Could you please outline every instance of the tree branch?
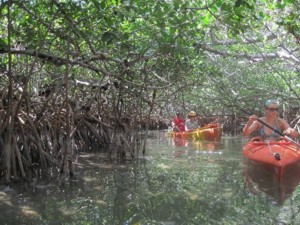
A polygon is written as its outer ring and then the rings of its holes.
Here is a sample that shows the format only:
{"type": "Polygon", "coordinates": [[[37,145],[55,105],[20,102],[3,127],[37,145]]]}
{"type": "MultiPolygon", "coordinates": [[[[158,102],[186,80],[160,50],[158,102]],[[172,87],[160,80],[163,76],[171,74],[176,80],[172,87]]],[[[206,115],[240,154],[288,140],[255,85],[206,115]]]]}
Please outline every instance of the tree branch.
{"type": "Polygon", "coordinates": [[[199,44],[195,44],[195,46],[204,50],[212,53],[218,55],[225,57],[243,58],[255,62],[262,62],[267,60],[278,59],[285,59],[296,63],[299,64],[300,60],[294,56],[285,51],[279,51],[275,53],[261,53],[257,54],[239,53],[234,53],[223,51],[216,50],[212,48],[209,47],[205,44],[197,43],[199,44]]]}

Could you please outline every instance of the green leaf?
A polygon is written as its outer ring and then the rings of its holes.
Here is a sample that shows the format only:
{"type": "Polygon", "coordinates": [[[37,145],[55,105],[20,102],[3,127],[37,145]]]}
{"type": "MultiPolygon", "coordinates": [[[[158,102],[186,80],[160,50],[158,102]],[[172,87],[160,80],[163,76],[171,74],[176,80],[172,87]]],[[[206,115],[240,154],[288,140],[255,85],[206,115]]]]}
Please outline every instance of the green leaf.
{"type": "Polygon", "coordinates": [[[208,11],[205,16],[202,21],[204,21],[202,22],[206,25],[209,25],[211,20],[211,15],[208,11]]]}
{"type": "Polygon", "coordinates": [[[218,11],[219,8],[218,7],[215,3],[210,9],[210,11],[214,13],[218,11]]]}
{"type": "Polygon", "coordinates": [[[0,52],[3,51],[4,51],[4,50],[7,46],[7,40],[2,38],[0,40],[0,52]]]}
{"type": "Polygon", "coordinates": [[[231,13],[232,11],[232,6],[228,4],[225,3],[221,5],[221,9],[222,11],[226,11],[231,13]]]}
{"type": "Polygon", "coordinates": [[[105,43],[110,44],[114,41],[113,40],[117,38],[116,34],[115,34],[111,32],[105,32],[102,36],[102,38],[101,38],[103,42],[107,42],[105,43]]]}
{"type": "Polygon", "coordinates": [[[100,4],[101,8],[104,9],[108,6],[107,5],[106,0],[102,0],[100,4]]]}
{"type": "Polygon", "coordinates": [[[276,5],[276,6],[278,9],[282,9],[285,8],[285,4],[284,3],[282,4],[278,2],[276,5]]]}

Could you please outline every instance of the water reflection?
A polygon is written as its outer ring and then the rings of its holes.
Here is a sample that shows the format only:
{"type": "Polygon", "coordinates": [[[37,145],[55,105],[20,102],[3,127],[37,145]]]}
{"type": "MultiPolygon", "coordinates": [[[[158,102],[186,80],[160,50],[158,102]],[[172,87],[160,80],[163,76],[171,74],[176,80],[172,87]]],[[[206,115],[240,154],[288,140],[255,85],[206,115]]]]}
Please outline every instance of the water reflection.
{"type": "Polygon", "coordinates": [[[219,154],[219,155],[223,154],[223,149],[224,147],[221,141],[209,141],[189,140],[181,138],[172,138],[172,145],[174,148],[174,155],[175,157],[179,157],[193,153],[198,154],[219,154]]]}
{"type": "Polygon", "coordinates": [[[250,163],[246,161],[244,163],[244,171],[245,179],[247,186],[252,193],[255,194],[262,192],[266,194],[273,199],[276,203],[281,204],[287,199],[291,197],[296,188],[299,184],[300,180],[300,163],[292,167],[287,171],[286,170],[281,180],[279,182],[278,180],[273,172],[268,170],[265,170],[259,166],[250,163]]]}
{"type": "Polygon", "coordinates": [[[172,146],[176,147],[180,147],[182,146],[187,147],[189,145],[189,141],[187,139],[183,138],[170,138],[170,139],[172,142],[172,146]]]}
{"type": "Polygon", "coordinates": [[[183,138],[170,138],[172,142],[172,146],[175,147],[191,147],[197,150],[201,150],[214,151],[217,147],[221,147],[222,143],[221,141],[216,141],[194,140],[190,140],[183,138]]]}
{"type": "MultiPolygon", "coordinates": [[[[0,186],[0,214],[1,224],[27,224],[36,225],[45,224],[84,225],[88,224],[115,225],[164,225],[249,224],[253,225],[270,224],[300,224],[300,214],[298,209],[300,204],[300,191],[295,183],[290,182],[289,186],[293,186],[294,193],[289,191],[287,185],[285,192],[291,194],[285,196],[293,201],[285,201],[280,205],[276,205],[265,199],[255,180],[256,176],[250,178],[246,183],[242,151],[243,141],[241,137],[222,137],[221,142],[189,141],[179,144],[158,131],[148,143],[146,156],[141,156],[133,161],[128,161],[121,164],[107,161],[100,154],[86,153],[79,154],[75,163],[74,163],[78,178],[76,182],[63,179],[59,181],[55,179],[49,181],[51,185],[41,185],[43,181],[37,180],[34,185],[18,186],[7,188],[0,186]],[[260,192],[256,194],[250,194],[253,188],[260,192]],[[288,214],[293,208],[297,209],[293,215],[288,214]]],[[[270,189],[272,183],[264,186],[263,190],[270,189]]]]}

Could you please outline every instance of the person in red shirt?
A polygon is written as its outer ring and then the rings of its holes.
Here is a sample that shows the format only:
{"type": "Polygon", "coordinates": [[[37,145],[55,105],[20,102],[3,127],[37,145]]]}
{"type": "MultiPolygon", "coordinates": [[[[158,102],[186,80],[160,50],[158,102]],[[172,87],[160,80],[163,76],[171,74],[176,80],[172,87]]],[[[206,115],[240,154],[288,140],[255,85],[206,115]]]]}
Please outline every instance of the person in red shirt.
{"type": "Polygon", "coordinates": [[[172,125],[173,131],[177,132],[184,131],[185,131],[185,119],[182,114],[181,112],[176,112],[176,116],[173,118],[172,125]]]}

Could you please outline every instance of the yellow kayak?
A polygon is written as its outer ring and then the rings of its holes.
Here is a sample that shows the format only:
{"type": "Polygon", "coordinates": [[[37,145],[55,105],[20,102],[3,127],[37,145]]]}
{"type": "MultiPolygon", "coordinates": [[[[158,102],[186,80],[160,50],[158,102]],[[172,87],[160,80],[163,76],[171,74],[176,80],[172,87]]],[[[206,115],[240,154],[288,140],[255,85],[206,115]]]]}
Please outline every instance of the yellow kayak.
{"type": "Polygon", "coordinates": [[[175,132],[173,131],[169,132],[169,136],[176,138],[183,138],[199,140],[210,140],[208,141],[216,140],[220,140],[221,138],[223,129],[222,128],[220,124],[207,124],[207,125],[198,129],[193,131],[189,131],[175,132]]]}

